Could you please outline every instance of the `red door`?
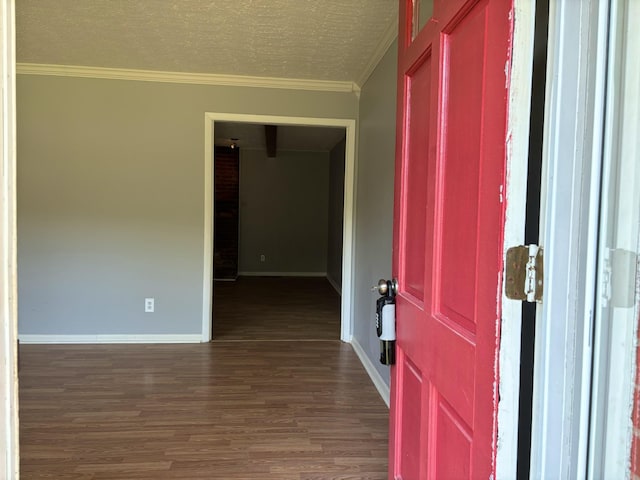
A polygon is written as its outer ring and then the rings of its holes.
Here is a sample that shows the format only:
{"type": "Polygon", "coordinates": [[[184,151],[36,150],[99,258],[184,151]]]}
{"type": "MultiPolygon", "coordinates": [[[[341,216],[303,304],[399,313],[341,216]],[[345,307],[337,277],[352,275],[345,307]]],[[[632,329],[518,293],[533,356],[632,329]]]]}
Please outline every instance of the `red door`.
{"type": "Polygon", "coordinates": [[[512,27],[512,0],[435,0],[431,20],[413,37],[414,4],[425,3],[418,0],[400,0],[400,9],[394,253],[394,275],[400,280],[397,301],[397,362],[392,371],[390,478],[407,480],[480,478],[488,480],[495,471],[497,432],[499,322],[502,279],[508,78],[512,27]]]}

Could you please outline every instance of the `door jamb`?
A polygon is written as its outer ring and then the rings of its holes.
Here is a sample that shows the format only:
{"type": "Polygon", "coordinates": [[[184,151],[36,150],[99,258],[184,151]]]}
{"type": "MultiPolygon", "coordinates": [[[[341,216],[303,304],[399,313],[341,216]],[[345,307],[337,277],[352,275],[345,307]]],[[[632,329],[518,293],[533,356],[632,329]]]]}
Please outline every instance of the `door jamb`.
{"type": "Polygon", "coordinates": [[[0,477],[10,479],[17,478],[19,469],[18,412],[17,343],[17,279],[16,246],[16,164],[15,63],[15,6],[13,0],[4,0],[0,6],[0,72],[1,76],[0,115],[0,313],[0,400],[2,404],[0,416],[0,477]]]}
{"type": "Polygon", "coordinates": [[[531,478],[585,478],[587,452],[592,345],[591,340],[596,274],[597,234],[605,86],[608,2],[596,0],[550,2],[547,84],[541,201],[540,242],[545,249],[545,290],[542,308],[537,309],[531,450],[531,478]]]}
{"type": "MultiPolygon", "coordinates": [[[[514,29],[513,33],[509,87],[508,124],[506,152],[507,156],[506,185],[506,204],[504,238],[504,252],[511,247],[524,241],[530,119],[534,37],[535,27],[535,1],[527,0],[514,0],[513,7],[514,29]]],[[[496,449],[496,479],[514,478],[517,470],[517,456],[518,434],[520,341],[522,313],[521,302],[505,298],[502,285],[501,304],[501,323],[499,357],[499,381],[498,430],[498,439],[496,449]]]]}
{"type": "Polygon", "coordinates": [[[352,119],[341,119],[331,118],[221,113],[205,112],[204,202],[204,250],[202,314],[202,342],[209,342],[212,337],[211,321],[213,302],[213,178],[214,135],[215,122],[234,122],[279,125],[286,125],[345,128],[346,134],[343,224],[342,294],[341,299],[341,328],[340,339],[350,344],[353,334],[353,299],[355,252],[355,199],[356,177],[355,167],[356,161],[356,121],[352,119]]]}
{"type": "MultiPolygon", "coordinates": [[[[609,17],[606,99],[603,135],[602,171],[599,236],[598,283],[596,291],[593,336],[593,368],[590,380],[591,394],[588,453],[587,458],[587,479],[595,480],[606,476],[610,478],[634,478],[637,473],[634,444],[637,440],[637,410],[636,395],[638,315],[624,322],[611,316],[617,308],[611,302],[606,309],[602,299],[609,297],[612,292],[607,292],[607,284],[611,285],[611,279],[605,280],[606,249],[623,246],[610,242],[612,214],[610,190],[613,180],[623,172],[627,177],[623,157],[633,161],[633,157],[625,157],[621,133],[632,128],[640,119],[638,111],[630,118],[623,114],[629,105],[640,105],[637,91],[632,93],[626,89],[626,82],[637,73],[637,65],[632,66],[627,62],[636,57],[630,52],[640,53],[640,45],[632,36],[638,36],[637,30],[629,31],[627,22],[632,23],[640,5],[633,0],[621,2],[611,2],[609,17]],[[608,396],[609,392],[617,392],[612,398],[608,396]],[[613,418],[609,417],[610,412],[616,412],[613,418]]],[[[636,202],[633,196],[626,201],[636,202]]]]}

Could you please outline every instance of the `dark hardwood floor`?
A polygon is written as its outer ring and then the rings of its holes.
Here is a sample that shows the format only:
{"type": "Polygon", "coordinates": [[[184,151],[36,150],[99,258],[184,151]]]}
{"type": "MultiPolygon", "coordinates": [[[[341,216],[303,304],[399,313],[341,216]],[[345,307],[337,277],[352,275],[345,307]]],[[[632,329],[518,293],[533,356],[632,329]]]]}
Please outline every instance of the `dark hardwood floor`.
{"type": "Polygon", "coordinates": [[[234,282],[214,282],[214,311],[213,334],[214,340],[336,340],[340,338],[340,297],[325,278],[265,277],[240,277],[234,282]]]}
{"type": "MultiPolygon", "coordinates": [[[[20,419],[22,479],[45,479],[124,480],[129,479],[328,480],[385,479],[387,466],[388,411],[350,346],[337,340],[301,341],[243,341],[238,331],[227,342],[222,339],[208,344],[157,345],[24,345],[20,347],[20,419]]],[[[298,304],[299,312],[289,310],[295,319],[308,316],[307,303],[289,293],[290,304],[298,304]]],[[[326,338],[338,337],[335,323],[320,321],[327,329],[326,338]]],[[[262,331],[265,340],[278,337],[263,326],[256,330],[247,325],[248,332],[262,331]]],[[[262,312],[270,307],[247,301],[251,311],[262,312]]],[[[313,336],[321,336],[321,330],[313,330],[313,336]]],[[[240,295],[236,307],[244,305],[240,295]]],[[[312,330],[295,328],[300,333],[312,330]]]]}

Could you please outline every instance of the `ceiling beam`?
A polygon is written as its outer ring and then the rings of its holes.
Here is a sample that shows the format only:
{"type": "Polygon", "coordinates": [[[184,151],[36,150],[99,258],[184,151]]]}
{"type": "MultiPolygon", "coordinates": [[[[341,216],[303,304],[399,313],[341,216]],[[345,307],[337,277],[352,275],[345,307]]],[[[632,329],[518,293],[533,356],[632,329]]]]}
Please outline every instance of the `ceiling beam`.
{"type": "Polygon", "coordinates": [[[265,133],[267,156],[269,158],[275,158],[277,153],[277,125],[265,125],[265,133]]]}

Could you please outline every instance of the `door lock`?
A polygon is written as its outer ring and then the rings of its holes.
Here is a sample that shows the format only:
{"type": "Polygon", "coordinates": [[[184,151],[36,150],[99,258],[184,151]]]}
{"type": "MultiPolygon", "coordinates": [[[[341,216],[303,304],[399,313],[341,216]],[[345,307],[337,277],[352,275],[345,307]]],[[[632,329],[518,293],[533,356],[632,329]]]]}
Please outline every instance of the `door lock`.
{"type": "Polygon", "coordinates": [[[397,295],[398,291],[398,282],[395,278],[390,281],[382,279],[379,280],[377,285],[374,285],[371,289],[371,291],[377,291],[381,296],[385,296],[389,295],[393,296],[397,295]]]}
{"type": "Polygon", "coordinates": [[[395,297],[398,291],[398,283],[396,279],[389,281],[381,279],[376,286],[372,287],[372,291],[377,291],[381,296],[376,303],[376,333],[380,340],[381,353],[380,358],[380,362],[385,365],[391,365],[395,364],[395,341],[396,337],[395,328],[395,297]]]}

